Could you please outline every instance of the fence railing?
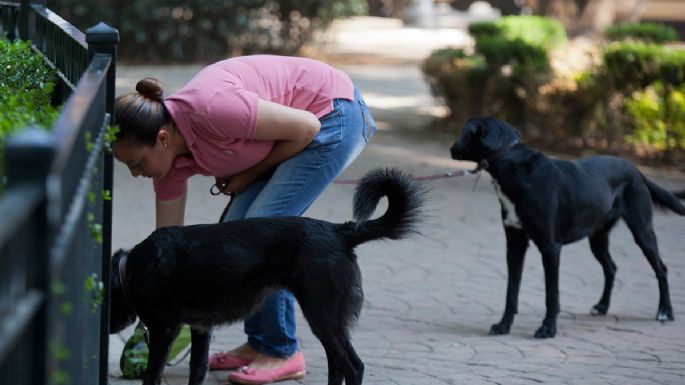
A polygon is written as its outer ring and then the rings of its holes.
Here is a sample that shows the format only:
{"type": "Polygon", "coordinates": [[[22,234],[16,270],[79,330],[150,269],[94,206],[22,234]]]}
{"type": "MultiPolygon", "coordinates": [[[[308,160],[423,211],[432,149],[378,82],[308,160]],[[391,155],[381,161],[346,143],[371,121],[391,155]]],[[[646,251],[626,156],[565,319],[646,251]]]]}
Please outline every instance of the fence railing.
{"type": "Polygon", "coordinates": [[[32,41],[34,50],[43,55],[47,63],[57,69],[60,77],[53,102],[62,106],[60,114],[50,131],[28,127],[7,139],[5,145],[7,184],[4,194],[0,198],[0,303],[0,384],[107,384],[109,325],[109,263],[111,251],[111,216],[112,158],[105,150],[105,135],[113,108],[117,31],[102,23],[83,33],[46,8],[45,1],[25,0],[20,3],[0,1],[0,32],[9,37],[32,41]]]}

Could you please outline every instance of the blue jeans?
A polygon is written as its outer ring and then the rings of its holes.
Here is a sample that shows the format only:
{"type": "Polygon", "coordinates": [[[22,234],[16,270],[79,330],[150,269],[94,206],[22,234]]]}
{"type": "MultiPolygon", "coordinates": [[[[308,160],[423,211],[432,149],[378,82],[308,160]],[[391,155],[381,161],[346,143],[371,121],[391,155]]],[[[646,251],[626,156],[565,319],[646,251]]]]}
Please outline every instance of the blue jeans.
{"type": "MultiPolygon", "coordinates": [[[[285,216],[300,216],[338,175],[356,158],[376,130],[376,125],[359,91],[355,87],[355,100],[337,99],[333,101],[334,110],[320,119],[321,125],[320,131],[312,142],[298,154],[280,164],[269,178],[262,178],[253,183],[245,190],[234,197],[222,221],[226,221],[254,217],[285,216]]],[[[245,332],[248,336],[248,342],[251,347],[262,354],[277,357],[289,357],[298,351],[295,321],[295,300],[292,294],[284,289],[270,294],[261,307],[245,320],[245,332]]]]}

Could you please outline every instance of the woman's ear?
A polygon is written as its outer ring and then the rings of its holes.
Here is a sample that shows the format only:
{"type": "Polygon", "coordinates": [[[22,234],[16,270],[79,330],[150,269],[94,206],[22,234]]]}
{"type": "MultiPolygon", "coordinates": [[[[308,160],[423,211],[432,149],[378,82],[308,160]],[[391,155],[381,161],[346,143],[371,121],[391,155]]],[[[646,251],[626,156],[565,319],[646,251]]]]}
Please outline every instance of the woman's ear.
{"type": "Polygon", "coordinates": [[[170,135],[168,129],[163,126],[159,131],[157,135],[157,141],[165,148],[167,148],[169,144],[170,135]]]}

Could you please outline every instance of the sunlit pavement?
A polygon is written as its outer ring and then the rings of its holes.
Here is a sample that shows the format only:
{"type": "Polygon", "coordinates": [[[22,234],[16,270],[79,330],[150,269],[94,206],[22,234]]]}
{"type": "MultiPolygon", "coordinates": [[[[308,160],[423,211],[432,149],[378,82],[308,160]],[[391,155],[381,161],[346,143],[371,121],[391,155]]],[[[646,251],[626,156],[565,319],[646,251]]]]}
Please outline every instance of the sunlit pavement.
{"type": "MultiPolygon", "coordinates": [[[[539,253],[533,248],[529,249],[520,295],[519,312],[509,336],[487,336],[490,325],[500,320],[506,288],[505,240],[500,221],[500,208],[487,175],[441,179],[428,183],[430,199],[421,229],[423,234],[401,241],[372,242],[356,249],[364,280],[365,302],[352,342],[366,365],[365,384],[396,384],[685,384],[685,236],[685,217],[656,211],[654,223],[663,260],[669,269],[669,278],[676,321],[663,324],[655,321],[659,290],[653,273],[624,225],[618,225],[611,235],[611,251],[619,270],[608,317],[591,317],[588,312],[601,294],[603,279],[601,268],[592,256],[586,241],[563,248],[560,283],[561,311],[556,339],[539,340],[532,337],[545,312],[543,271],[539,253]]],[[[444,112],[437,101],[432,98],[417,65],[421,55],[397,57],[367,65],[341,64],[362,91],[378,122],[379,130],[361,156],[340,177],[357,178],[376,166],[398,167],[420,177],[472,166],[450,160],[448,150],[454,137],[421,129],[432,119],[444,112]]],[[[124,166],[117,163],[115,170],[113,247],[130,247],[144,238],[154,227],[154,197],[150,180],[131,178],[124,166]]],[[[118,67],[117,94],[133,91],[136,81],[146,76],[157,76],[170,94],[199,70],[200,66],[162,67],[118,67]]],[[[215,222],[227,200],[207,194],[213,179],[197,176],[190,180],[186,223],[215,222]]],[[[351,220],[352,185],[333,184],[304,215],[335,222],[351,220]]],[[[298,332],[309,372],[303,381],[288,381],[281,384],[326,384],[327,372],[324,351],[300,315],[298,332]]],[[[245,341],[241,324],[218,328],[210,351],[228,350],[245,341]]],[[[111,337],[110,376],[111,384],[135,384],[119,378],[118,361],[126,333],[111,337]]],[[[645,173],[668,189],[685,188],[685,176],[646,168],[645,173]]],[[[187,384],[188,359],[165,370],[165,384],[187,384]]],[[[226,384],[228,371],[211,372],[206,384],[226,384]]],[[[437,38],[423,43],[420,51],[439,42],[437,38]]],[[[410,51],[408,43],[401,50],[410,51]]]]}

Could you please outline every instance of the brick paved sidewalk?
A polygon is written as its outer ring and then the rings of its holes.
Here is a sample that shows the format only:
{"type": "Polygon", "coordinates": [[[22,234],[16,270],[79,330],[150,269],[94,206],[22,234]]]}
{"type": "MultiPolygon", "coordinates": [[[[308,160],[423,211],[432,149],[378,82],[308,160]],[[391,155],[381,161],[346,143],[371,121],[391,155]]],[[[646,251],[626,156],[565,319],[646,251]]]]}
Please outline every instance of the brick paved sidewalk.
{"type": "MultiPolygon", "coordinates": [[[[359,323],[353,334],[353,344],[366,365],[365,384],[611,384],[685,384],[685,218],[656,211],[655,227],[663,260],[668,267],[676,321],[663,324],[654,321],[658,299],[657,282],[650,268],[624,225],[618,225],[611,235],[611,251],[618,268],[612,306],[607,317],[592,317],[588,313],[601,294],[603,282],[602,270],[591,254],[586,240],[563,248],[560,283],[561,312],[556,339],[538,340],[532,337],[545,312],[543,271],[539,253],[534,247],[529,250],[520,295],[519,313],[509,336],[487,336],[491,324],[500,320],[506,288],[505,240],[499,217],[500,209],[487,174],[474,187],[475,176],[444,179],[427,183],[431,196],[421,235],[402,241],[372,242],[357,248],[366,298],[359,323]]],[[[356,179],[375,166],[394,166],[421,176],[472,165],[451,161],[447,152],[453,138],[414,130],[441,110],[428,92],[416,65],[345,66],[368,100],[380,129],[357,161],[341,177],[356,179]]],[[[153,196],[150,181],[131,178],[119,163],[115,168],[114,247],[129,247],[141,240],[154,227],[153,196]]],[[[215,222],[226,200],[208,195],[211,178],[193,177],[189,187],[187,223],[215,222]]],[[[131,90],[136,79],[156,74],[169,92],[184,83],[200,67],[123,67],[118,69],[120,93],[131,90]]],[[[304,215],[336,222],[351,220],[352,185],[332,185],[304,215]]],[[[326,384],[327,373],[324,351],[300,315],[298,332],[310,374],[302,381],[288,381],[281,384],[326,384]]],[[[211,351],[228,350],[245,341],[241,324],[219,328],[214,337],[211,351]]],[[[136,384],[118,378],[117,364],[125,334],[111,337],[111,384],[136,384]]],[[[646,173],[667,188],[685,188],[685,177],[646,169],[646,173]]],[[[165,384],[187,384],[188,360],[165,370],[165,384]]],[[[227,372],[211,372],[207,384],[226,384],[227,372]]]]}

